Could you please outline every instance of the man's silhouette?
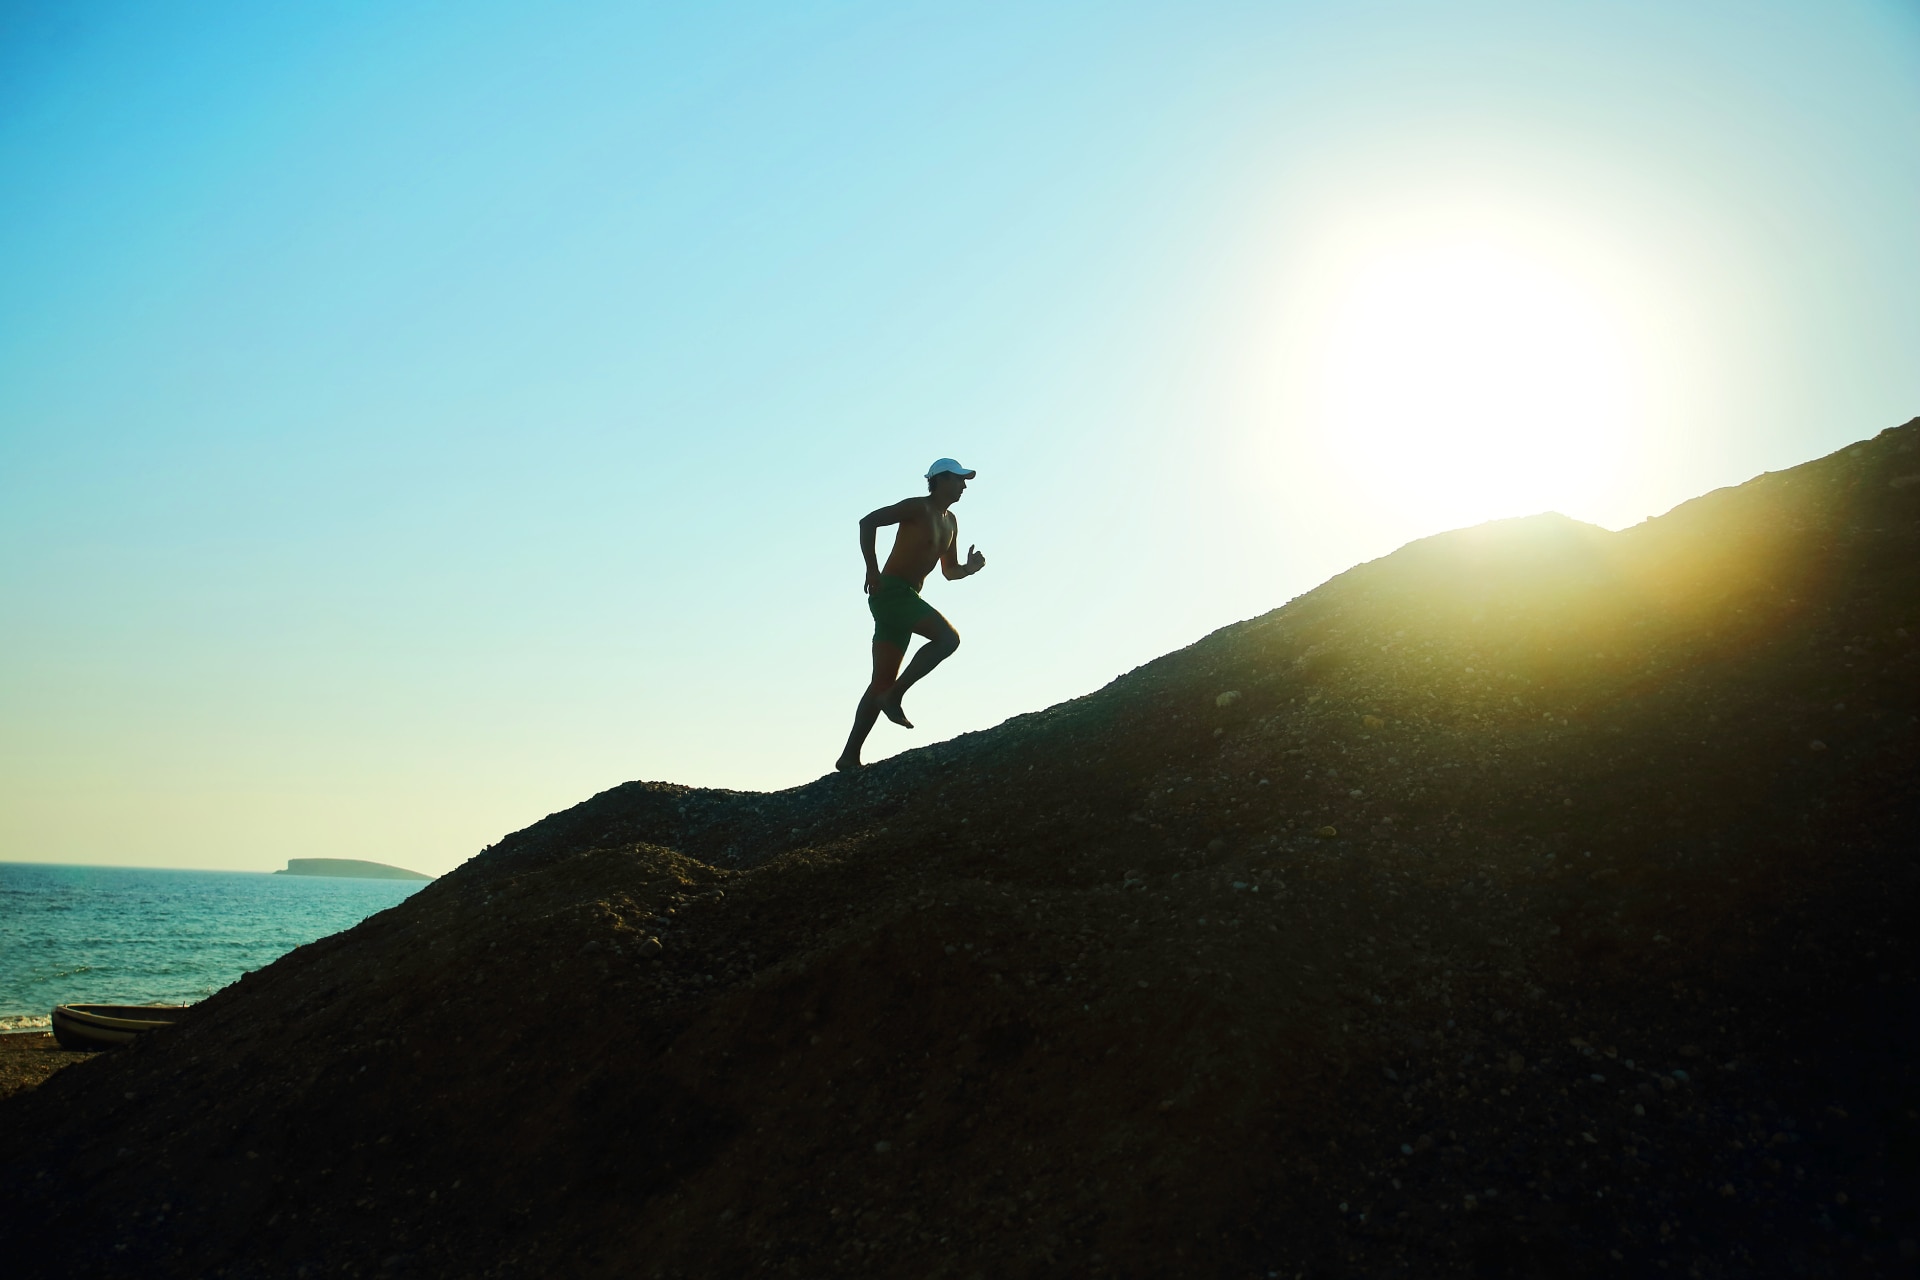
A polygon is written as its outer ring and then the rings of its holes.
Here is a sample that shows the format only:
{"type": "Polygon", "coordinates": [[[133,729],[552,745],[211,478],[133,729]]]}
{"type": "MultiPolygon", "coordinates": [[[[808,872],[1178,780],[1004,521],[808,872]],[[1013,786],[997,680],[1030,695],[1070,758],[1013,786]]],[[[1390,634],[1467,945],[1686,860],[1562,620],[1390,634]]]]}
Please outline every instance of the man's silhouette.
{"type": "Polygon", "coordinates": [[[939,459],[928,469],[928,496],[909,498],[866,515],[860,522],[860,543],[866,566],[865,588],[874,622],[871,682],[859,702],[852,731],[836,767],[844,772],[859,768],[861,748],[881,713],[903,727],[913,728],[900,703],[908,690],[959,647],[959,635],[943,616],[919,596],[919,589],[936,563],[949,580],[970,576],[984,568],[986,558],[971,546],[964,566],[957,558],[957,521],[950,510],[976,473],[950,458],[939,459]],[[883,525],[900,526],[884,570],[877,566],[875,543],[876,530],[883,525]],[[927,638],[903,674],[899,669],[913,633],[927,638]]]}

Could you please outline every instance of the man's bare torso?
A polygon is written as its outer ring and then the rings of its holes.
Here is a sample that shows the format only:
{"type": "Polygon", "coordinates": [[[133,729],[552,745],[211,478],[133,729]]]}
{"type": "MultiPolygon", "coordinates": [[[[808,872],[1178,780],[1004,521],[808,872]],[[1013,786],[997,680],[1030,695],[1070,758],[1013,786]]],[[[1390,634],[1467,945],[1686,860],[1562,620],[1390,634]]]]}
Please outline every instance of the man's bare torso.
{"type": "Polygon", "coordinates": [[[882,572],[886,575],[908,581],[917,591],[957,537],[957,520],[950,511],[937,511],[929,498],[906,499],[914,508],[914,515],[898,524],[894,543],[882,572]]]}

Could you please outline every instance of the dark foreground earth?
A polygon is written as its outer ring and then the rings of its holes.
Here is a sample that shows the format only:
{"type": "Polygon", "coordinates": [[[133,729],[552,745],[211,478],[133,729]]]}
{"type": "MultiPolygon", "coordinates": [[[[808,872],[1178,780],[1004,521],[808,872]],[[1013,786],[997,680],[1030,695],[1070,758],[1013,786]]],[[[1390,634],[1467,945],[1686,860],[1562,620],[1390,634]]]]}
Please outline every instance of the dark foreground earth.
{"type": "Polygon", "coordinates": [[[1716,493],[1620,534],[1545,515],[1423,540],[1061,706],[841,777],[770,796],[629,783],[513,835],[396,907],[250,976],[131,1050],[97,1056],[4,1103],[0,1219],[16,1274],[94,1276],[1694,1276],[1913,1276],[1920,1237],[1915,907],[1920,898],[1920,419],[1828,458],[1716,493]]]}

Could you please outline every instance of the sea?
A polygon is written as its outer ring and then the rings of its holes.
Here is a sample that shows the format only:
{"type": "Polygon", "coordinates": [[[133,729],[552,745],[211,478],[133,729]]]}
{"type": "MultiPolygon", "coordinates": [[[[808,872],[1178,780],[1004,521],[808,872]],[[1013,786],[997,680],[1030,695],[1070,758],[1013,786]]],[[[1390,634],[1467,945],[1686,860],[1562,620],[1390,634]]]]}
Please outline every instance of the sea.
{"type": "Polygon", "coordinates": [[[66,1003],[193,1004],[303,944],[340,931],[404,900],[428,882],[278,875],[263,873],[151,869],[0,862],[0,1033],[48,1027],[53,1006],[66,1003]]]}

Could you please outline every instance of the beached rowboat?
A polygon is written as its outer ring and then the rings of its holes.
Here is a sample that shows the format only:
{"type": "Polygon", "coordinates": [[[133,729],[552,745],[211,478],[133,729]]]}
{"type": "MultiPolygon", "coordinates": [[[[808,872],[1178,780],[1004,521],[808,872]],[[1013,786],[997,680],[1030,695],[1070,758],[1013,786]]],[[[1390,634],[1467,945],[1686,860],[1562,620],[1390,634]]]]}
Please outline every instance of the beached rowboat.
{"type": "Polygon", "coordinates": [[[61,1046],[69,1050],[94,1051],[111,1048],[129,1043],[141,1035],[179,1020],[191,1006],[134,1006],[85,1004],[56,1006],[51,1013],[52,1031],[61,1046]]]}

